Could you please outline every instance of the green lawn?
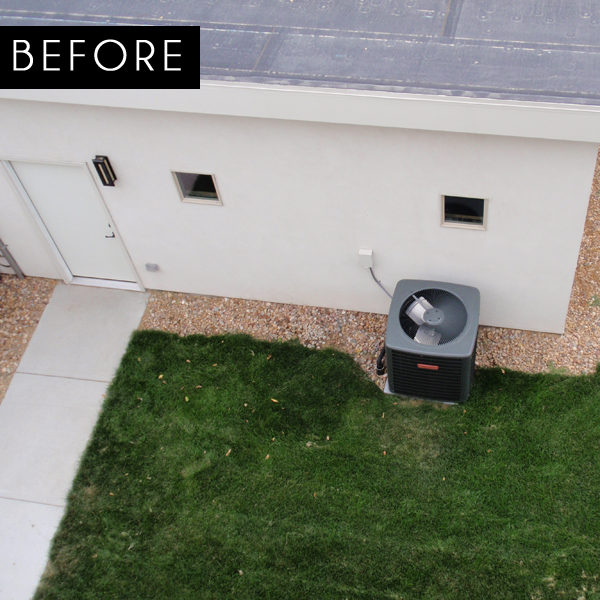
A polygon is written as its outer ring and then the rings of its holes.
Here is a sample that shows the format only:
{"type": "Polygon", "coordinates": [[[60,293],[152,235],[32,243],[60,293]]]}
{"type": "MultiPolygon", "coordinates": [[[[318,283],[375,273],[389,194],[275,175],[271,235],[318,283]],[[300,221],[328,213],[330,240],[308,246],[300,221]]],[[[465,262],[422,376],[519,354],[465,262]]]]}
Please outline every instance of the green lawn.
{"type": "Polygon", "coordinates": [[[115,379],[71,492],[66,514],[53,545],[49,567],[34,600],[312,599],[477,599],[600,598],[600,376],[528,375],[498,370],[478,370],[469,402],[453,407],[407,401],[383,394],[346,354],[330,350],[309,350],[296,343],[266,343],[245,336],[185,337],[147,331],[135,333],[115,379]]]}

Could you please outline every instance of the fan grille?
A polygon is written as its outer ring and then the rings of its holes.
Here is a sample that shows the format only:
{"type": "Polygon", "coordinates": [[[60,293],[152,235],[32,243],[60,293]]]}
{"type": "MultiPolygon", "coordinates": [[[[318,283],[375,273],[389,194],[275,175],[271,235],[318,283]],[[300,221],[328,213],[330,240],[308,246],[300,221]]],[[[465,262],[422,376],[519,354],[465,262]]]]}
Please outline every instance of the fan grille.
{"type": "Polygon", "coordinates": [[[467,323],[467,311],[462,301],[454,294],[445,290],[432,288],[418,291],[406,298],[400,310],[400,323],[403,331],[413,340],[420,326],[407,316],[406,311],[415,300],[415,298],[423,297],[434,307],[443,311],[444,317],[444,321],[440,327],[434,328],[442,334],[438,345],[446,344],[457,338],[464,330],[467,323]]]}

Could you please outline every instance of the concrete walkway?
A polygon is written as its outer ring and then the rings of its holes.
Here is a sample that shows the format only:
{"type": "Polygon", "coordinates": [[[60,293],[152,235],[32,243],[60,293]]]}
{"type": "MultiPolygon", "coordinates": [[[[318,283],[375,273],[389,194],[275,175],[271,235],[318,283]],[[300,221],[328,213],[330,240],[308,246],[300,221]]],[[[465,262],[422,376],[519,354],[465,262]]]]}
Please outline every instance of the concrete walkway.
{"type": "Polygon", "coordinates": [[[95,425],[107,386],[112,379],[132,333],[137,328],[145,309],[149,294],[111,289],[58,284],[16,372],[0,409],[0,600],[30,600],[45,569],[50,542],[63,515],[67,496],[81,457],[95,425]]]}

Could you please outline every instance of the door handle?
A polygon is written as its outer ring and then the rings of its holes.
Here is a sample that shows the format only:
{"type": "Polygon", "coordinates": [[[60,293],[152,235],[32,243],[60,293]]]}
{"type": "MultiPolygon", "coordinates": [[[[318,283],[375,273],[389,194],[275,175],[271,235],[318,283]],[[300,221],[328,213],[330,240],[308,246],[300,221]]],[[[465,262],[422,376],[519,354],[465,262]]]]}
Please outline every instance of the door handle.
{"type": "Polygon", "coordinates": [[[106,238],[115,238],[115,234],[113,231],[112,235],[108,236],[107,234],[105,237],[106,238]]]}

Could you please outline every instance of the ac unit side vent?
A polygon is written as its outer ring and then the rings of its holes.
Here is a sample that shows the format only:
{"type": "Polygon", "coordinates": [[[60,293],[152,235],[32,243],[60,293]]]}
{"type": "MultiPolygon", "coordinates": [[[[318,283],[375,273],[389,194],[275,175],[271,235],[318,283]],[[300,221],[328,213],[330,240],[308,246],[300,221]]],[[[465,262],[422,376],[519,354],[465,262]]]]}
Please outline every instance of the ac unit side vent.
{"type": "Polygon", "coordinates": [[[392,392],[397,394],[451,402],[459,402],[462,383],[462,361],[458,359],[442,359],[412,355],[392,350],[388,368],[393,371],[390,378],[393,382],[392,392]],[[438,370],[418,368],[418,365],[423,363],[438,366],[438,370]]]}

